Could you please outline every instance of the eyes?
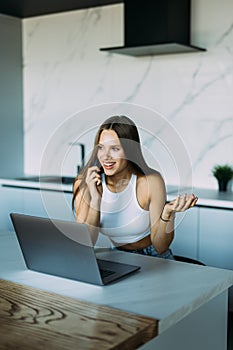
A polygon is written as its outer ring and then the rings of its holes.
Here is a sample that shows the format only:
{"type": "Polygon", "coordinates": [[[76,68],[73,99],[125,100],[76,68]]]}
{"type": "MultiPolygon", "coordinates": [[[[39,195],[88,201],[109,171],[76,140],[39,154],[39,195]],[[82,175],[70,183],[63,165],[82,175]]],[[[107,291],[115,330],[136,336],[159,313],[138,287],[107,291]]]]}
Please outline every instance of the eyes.
{"type": "MultiPolygon", "coordinates": [[[[121,151],[121,147],[117,146],[113,145],[115,146],[110,146],[109,149],[114,151],[115,152],[121,151]]],[[[104,151],[105,149],[105,147],[104,146],[99,144],[98,146],[97,144],[97,150],[100,151],[104,151]]]]}

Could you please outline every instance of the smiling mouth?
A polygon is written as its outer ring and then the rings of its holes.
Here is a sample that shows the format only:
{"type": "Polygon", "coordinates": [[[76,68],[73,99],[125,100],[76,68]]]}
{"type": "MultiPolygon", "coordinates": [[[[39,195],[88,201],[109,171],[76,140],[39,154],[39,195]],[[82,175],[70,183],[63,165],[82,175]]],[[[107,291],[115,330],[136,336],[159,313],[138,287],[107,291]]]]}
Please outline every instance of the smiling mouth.
{"type": "Polygon", "coordinates": [[[104,164],[103,162],[103,167],[107,170],[109,170],[113,168],[115,164],[115,162],[105,162],[104,164]]]}

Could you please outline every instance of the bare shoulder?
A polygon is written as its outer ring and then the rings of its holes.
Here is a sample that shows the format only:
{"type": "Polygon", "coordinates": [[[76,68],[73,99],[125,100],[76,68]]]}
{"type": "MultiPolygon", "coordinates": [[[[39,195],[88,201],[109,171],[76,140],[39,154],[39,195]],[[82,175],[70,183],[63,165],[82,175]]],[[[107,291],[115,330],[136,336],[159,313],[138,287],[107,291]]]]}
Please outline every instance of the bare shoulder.
{"type": "Polygon", "coordinates": [[[159,199],[163,202],[164,202],[166,196],[165,185],[162,175],[159,172],[155,171],[154,172],[148,175],[138,175],[137,180],[137,195],[138,201],[142,208],[148,210],[150,203],[159,199]]]}
{"type": "Polygon", "coordinates": [[[138,186],[140,187],[144,187],[146,186],[150,188],[154,188],[161,187],[161,185],[164,189],[165,185],[164,180],[160,172],[156,171],[153,172],[153,173],[146,175],[139,175],[138,178],[138,186]]]}

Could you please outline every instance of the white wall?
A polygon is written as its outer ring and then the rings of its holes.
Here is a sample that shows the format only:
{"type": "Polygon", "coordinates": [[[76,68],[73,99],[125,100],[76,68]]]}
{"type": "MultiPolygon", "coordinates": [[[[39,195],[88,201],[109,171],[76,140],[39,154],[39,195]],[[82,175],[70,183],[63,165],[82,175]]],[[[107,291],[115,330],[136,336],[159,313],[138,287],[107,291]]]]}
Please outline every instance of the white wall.
{"type": "Polygon", "coordinates": [[[73,174],[78,160],[77,148],[69,146],[69,142],[84,141],[89,152],[97,125],[111,114],[126,114],[136,121],[141,134],[144,146],[144,151],[149,162],[163,172],[167,183],[173,184],[191,180],[194,186],[201,187],[217,188],[216,180],[211,176],[211,169],[215,163],[233,163],[233,4],[232,0],[192,0],[192,44],[206,48],[206,52],[135,58],[128,56],[104,53],[99,51],[100,47],[114,46],[123,44],[123,4],[30,18],[23,21],[25,144],[25,173],[34,174],[39,172],[73,174]]]}

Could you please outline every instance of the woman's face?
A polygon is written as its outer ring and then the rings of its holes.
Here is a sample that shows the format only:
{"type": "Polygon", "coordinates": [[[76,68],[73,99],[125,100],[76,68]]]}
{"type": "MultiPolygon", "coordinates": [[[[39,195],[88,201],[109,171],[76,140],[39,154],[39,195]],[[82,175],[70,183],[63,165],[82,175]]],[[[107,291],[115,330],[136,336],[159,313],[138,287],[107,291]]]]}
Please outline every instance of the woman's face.
{"type": "Polygon", "coordinates": [[[106,175],[111,176],[119,173],[127,168],[128,164],[123,147],[122,146],[116,132],[112,130],[103,130],[100,136],[98,146],[97,156],[101,165],[103,168],[106,175]]]}

